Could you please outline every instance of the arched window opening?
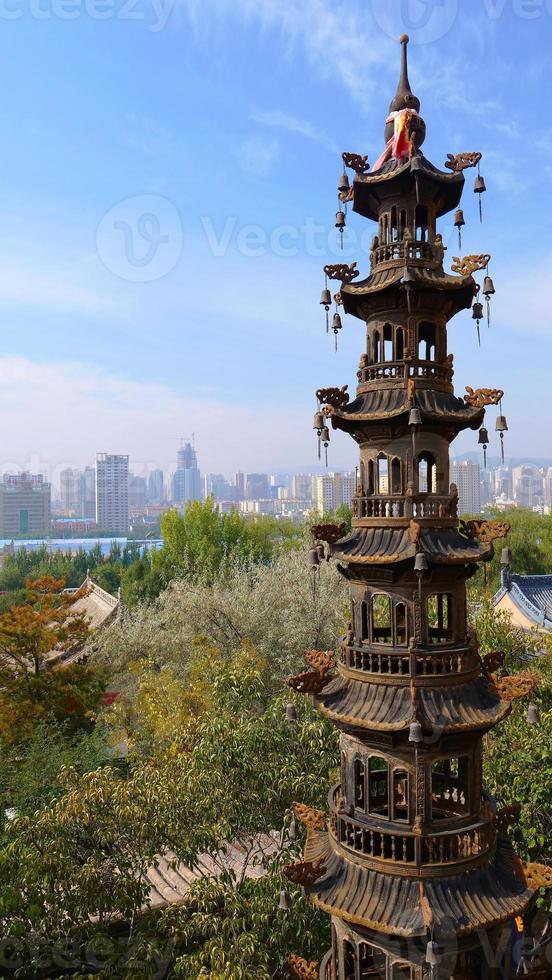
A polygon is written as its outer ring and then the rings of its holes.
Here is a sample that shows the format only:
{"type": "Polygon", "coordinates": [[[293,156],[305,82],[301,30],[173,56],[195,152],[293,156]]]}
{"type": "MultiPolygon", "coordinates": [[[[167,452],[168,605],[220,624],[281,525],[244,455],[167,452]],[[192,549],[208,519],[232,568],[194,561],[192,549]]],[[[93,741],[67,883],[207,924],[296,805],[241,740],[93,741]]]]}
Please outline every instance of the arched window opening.
{"type": "Polygon", "coordinates": [[[367,640],[369,635],[368,628],[368,609],[366,601],[362,601],[361,606],[361,640],[367,640]]]}
{"type": "Polygon", "coordinates": [[[395,643],[399,646],[407,646],[407,618],[406,605],[402,602],[395,605],[395,643]]]}
{"type": "Polygon", "coordinates": [[[372,643],[385,643],[390,644],[392,640],[391,615],[391,602],[390,597],[384,594],[374,594],[372,598],[372,643]]]}
{"type": "Polygon", "coordinates": [[[393,820],[398,821],[409,821],[409,773],[404,769],[393,769],[393,820]]]}
{"type": "MultiPolygon", "coordinates": [[[[365,478],[365,464],[363,460],[361,460],[360,465],[360,492],[364,494],[366,485],[365,478]]],[[[357,491],[358,493],[358,488],[357,491]]]]}
{"type": "Polygon", "coordinates": [[[349,941],[345,940],[343,943],[343,951],[344,973],[345,980],[355,980],[356,975],[355,952],[355,947],[349,941]]]}
{"type": "Polygon", "coordinates": [[[378,330],[375,330],[373,336],[373,363],[379,363],[381,358],[380,345],[380,335],[378,330]]]}
{"type": "Polygon", "coordinates": [[[402,360],[404,356],[404,330],[399,326],[396,330],[395,339],[395,360],[402,360]]]}
{"type": "Polygon", "coordinates": [[[387,762],[383,759],[377,756],[370,756],[368,764],[368,808],[370,813],[389,818],[389,770],[387,762]]]}
{"type": "Polygon", "coordinates": [[[421,360],[435,360],[436,356],[437,336],[437,328],[436,324],[428,321],[421,321],[418,325],[418,358],[421,360]]]}
{"type": "Polygon", "coordinates": [[[356,759],[354,765],[354,803],[356,808],[365,810],[366,806],[365,785],[366,781],[365,777],[366,775],[364,762],[360,759],[356,759]]]}
{"type": "Polygon", "coordinates": [[[377,466],[377,493],[380,494],[389,494],[389,465],[388,458],[385,454],[381,453],[377,456],[376,462],[377,466]]]}
{"type": "Polygon", "coordinates": [[[450,643],[453,639],[453,618],[452,614],[453,606],[453,598],[451,594],[443,593],[439,593],[428,596],[426,606],[428,641],[430,643],[450,643]]]}
{"type": "Polygon", "coordinates": [[[398,494],[402,493],[401,466],[401,461],[398,457],[394,457],[391,461],[391,483],[390,492],[393,494],[398,494]]]}
{"type": "Polygon", "coordinates": [[[393,358],[393,331],[390,323],[385,323],[383,330],[383,361],[391,361],[393,358]]]}
{"type": "Polygon", "coordinates": [[[415,214],[416,236],[416,240],[423,242],[427,241],[428,223],[428,213],[426,205],[417,205],[415,214]]]}
{"type": "Polygon", "coordinates": [[[389,225],[388,216],[386,213],[384,216],[384,238],[385,244],[389,244],[389,225]]]}
{"type": "Polygon", "coordinates": [[[368,495],[373,495],[375,491],[374,488],[374,464],[373,460],[368,460],[368,469],[367,492],[368,495]]]}
{"type": "Polygon", "coordinates": [[[397,209],[395,205],[391,209],[391,226],[392,240],[396,241],[398,236],[398,232],[397,209]]]}
{"type": "Polygon", "coordinates": [[[445,819],[463,815],[469,812],[469,757],[462,756],[457,758],[440,759],[433,762],[432,767],[431,795],[432,803],[432,819],[445,819]]]}
{"type": "Polygon", "coordinates": [[[386,966],[387,958],[385,953],[376,947],[366,943],[359,943],[359,972],[360,980],[385,980],[386,976],[386,966]]]}
{"type": "Polygon", "coordinates": [[[407,226],[407,213],[405,209],[401,209],[399,219],[399,235],[402,240],[405,230],[407,226]]]}
{"type": "Polygon", "coordinates": [[[428,452],[423,452],[418,457],[418,491],[421,493],[434,493],[436,489],[436,465],[434,456],[428,452]]]}

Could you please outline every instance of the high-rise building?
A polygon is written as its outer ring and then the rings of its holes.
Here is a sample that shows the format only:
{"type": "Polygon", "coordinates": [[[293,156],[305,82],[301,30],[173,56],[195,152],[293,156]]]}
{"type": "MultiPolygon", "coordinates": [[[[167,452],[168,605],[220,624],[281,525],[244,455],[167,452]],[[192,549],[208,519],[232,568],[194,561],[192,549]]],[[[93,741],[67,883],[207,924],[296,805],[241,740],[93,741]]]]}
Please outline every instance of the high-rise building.
{"type": "Polygon", "coordinates": [[[132,474],[129,474],[129,485],[128,494],[129,508],[138,509],[145,507],[148,499],[148,489],[147,480],[143,477],[132,474]]]}
{"type": "Polygon", "coordinates": [[[24,534],[31,535],[49,534],[51,518],[51,487],[49,483],[45,483],[42,474],[34,475],[24,472],[20,474],[5,474],[0,487],[0,535],[7,537],[24,534]]]}
{"type": "Polygon", "coordinates": [[[115,533],[126,533],[129,528],[129,455],[116,455],[104,453],[99,453],[96,457],[96,519],[99,529],[111,531],[115,533]]]}
{"type": "Polygon", "coordinates": [[[236,499],[239,500],[245,499],[245,475],[241,472],[238,471],[235,475],[234,480],[234,485],[236,489],[236,499]]]}
{"type": "Polygon", "coordinates": [[[543,491],[543,473],[535,466],[523,465],[512,469],[513,498],[519,506],[524,507],[531,508],[542,501],[543,491]]]}
{"type": "Polygon", "coordinates": [[[496,497],[502,497],[508,500],[512,499],[513,492],[512,479],[512,473],[510,468],[506,467],[499,467],[494,470],[493,476],[494,478],[494,493],[496,497]]]}
{"type": "Polygon", "coordinates": [[[330,473],[314,477],[314,498],[317,511],[321,514],[332,512],[342,505],[351,506],[356,486],[356,478],[354,474],[330,473]]]}
{"type": "Polygon", "coordinates": [[[451,482],[457,486],[458,492],[458,510],[459,514],[476,515],[481,512],[481,490],[480,483],[481,479],[480,464],[468,461],[451,464],[450,473],[451,482]]]}
{"type": "Polygon", "coordinates": [[[173,475],[171,484],[172,490],[171,496],[174,503],[179,504],[185,504],[189,502],[202,499],[201,475],[197,463],[197,456],[194,445],[189,442],[184,442],[177,452],[177,468],[173,475]]]}
{"type": "Polygon", "coordinates": [[[544,503],[547,507],[552,505],[552,467],[549,467],[546,471],[543,480],[543,485],[544,503]]]}
{"type": "Polygon", "coordinates": [[[293,476],[292,483],[292,498],[299,500],[311,500],[313,495],[313,477],[309,474],[297,474],[293,476]]]}
{"type": "Polygon", "coordinates": [[[149,475],[148,482],[148,502],[156,504],[162,504],[164,500],[164,472],[160,469],[153,469],[149,475]]]}
{"type": "Polygon", "coordinates": [[[60,472],[60,500],[61,510],[65,516],[72,517],[78,517],[83,516],[84,476],[82,472],[78,469],[72,468],[67,468],[60,472]]]}
{"type": "Polygon", "coordinates": [[[246,483],[246,499],[253,500],[267,499],[269,496],[269,483],[267,474],[257,473],[250,474],[247,474],[246,483]]]}
{"type": "Polygon", "coordinates": [[[89,520],[94,520],[96,517],[96,480],[95,467],[86,465],[83,476],[83,517],[89,520]]]}

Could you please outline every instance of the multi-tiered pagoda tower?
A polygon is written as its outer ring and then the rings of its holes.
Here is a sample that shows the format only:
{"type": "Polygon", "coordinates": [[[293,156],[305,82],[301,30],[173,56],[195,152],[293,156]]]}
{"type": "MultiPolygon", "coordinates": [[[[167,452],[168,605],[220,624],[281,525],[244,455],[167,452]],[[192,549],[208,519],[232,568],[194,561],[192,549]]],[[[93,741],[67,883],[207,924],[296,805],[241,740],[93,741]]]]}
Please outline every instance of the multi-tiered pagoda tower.
{"type": "Polygon", "coordinates": [[[353,211],[377,223],[368,278],[356,282],[356,266],[326,267],[327,275],[342,279],[337,303],[366,324],[366,348],[359,363],[357,395],[351,402],[345,390],[331,387],[317,392],[325,422],[353,436],[361,451],[352,532],[344,537],[332,526],[319,529],[351,590],[350,624],[333,674],[331,660],[310,652],[311,672],[289,680],[296,689],[314,692],[316,705],[341,731],[341,782],[330,791],[328,819],[313,811],[302,814],[309,829],[303,864],[291,867],[312,902],[332,917],[332,946],[321,966],[321,980],[486,978],[512,975],[507,948],[514,919],[526,913],[533,896],[506,833],[510,810],[497,813],[482,786],[483,736],[509,714],[512,696],[526,694],[530,687],[497,678],[500,655],[481,658],[466,616],[466,582],[493,553],[492,538],[505,530],[484,522],[459,523],[456,490],[449,477],[449,446],[461,430],[481,428],[486,406],[503,393],[480,389],[462,399],[454,395],[452,358],[447,345],[447,321],[477,300],[478,286],[469,270],[484,268],[485,257],[470,257],[453,276],[443,269],[444,250],[436,221],[458,208],[464,185],[463,169],[480,154],[450,156],[450,172],[438,170],[420,152],[426,129],[407,75],[407,37],[403,37],[401,78],[386,121],[386,151],[370,171],[365,158],[343,154],[356,173],[350,190],[343,179],[340,199],[352,201],[353,211]]]}

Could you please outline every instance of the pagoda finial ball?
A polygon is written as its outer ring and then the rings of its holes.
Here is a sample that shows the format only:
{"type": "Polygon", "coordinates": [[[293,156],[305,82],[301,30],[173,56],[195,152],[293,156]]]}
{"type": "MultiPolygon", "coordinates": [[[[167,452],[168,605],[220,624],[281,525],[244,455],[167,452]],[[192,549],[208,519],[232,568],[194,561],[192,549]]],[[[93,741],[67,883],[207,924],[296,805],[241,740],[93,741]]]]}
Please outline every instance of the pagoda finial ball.
{"type": "Polygon", "coordinates": [[[410,39],[409,38],[408,34],[405,33],[400,36],[399,41],[401,43],[408,43],[410,39]]]}

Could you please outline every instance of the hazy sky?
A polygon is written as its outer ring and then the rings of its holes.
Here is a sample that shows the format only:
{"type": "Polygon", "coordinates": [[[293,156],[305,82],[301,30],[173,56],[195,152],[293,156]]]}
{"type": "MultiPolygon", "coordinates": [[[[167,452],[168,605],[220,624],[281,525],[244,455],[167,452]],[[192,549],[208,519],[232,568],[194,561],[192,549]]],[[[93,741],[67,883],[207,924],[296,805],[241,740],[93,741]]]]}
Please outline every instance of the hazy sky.
{"type": "MultiPolygon", "coordinates": [[[[549,108],[552,2],[535,0],[196,0],[0,0],[2,37],[1,80],[0,282],[2,435],[1,467],[58,468],[90,462],[96,451],[129,452],[136,473],[146,464],[166,466],[175,455],[178,436],[195,433],[202,471],[261,470],[315,464],[314,391],[320,385],[354,383],[364,325],[346,316],[337,356],[324,332],[319,300],[324,262],[336,260],[335,193],[342,149],[366,153],[373,162],[383,147],[383,121],[397,82],[400,48],[393,39],[408,29],[412,83],[429,130],[424,152],[441,167],[448,152],[481,149],[488,192],[483,199],[484,223],[479,225],[471,171],[467,171],[463,254],[490,251],[496,291],[491,328],[482,325],[483,345],[479,351],[469,311],[459,314],[449,329],[458,385],[503,387],[509,426],[506,447],[517,455],[551,456],[552,344],[550,325],[552,126],[549,108]]],[[[366,247],[374,228],[353,214],[348,223],[355,242],[343,255],[367,273],[366,247]]],[[[355,465],[353,441],[336,432],[329,451],[332,468],[355,465]]],[[[451,218],[441,228],[450,256],[459,254],[451,218]]],[[[476,448],[477,434],[469,432],[454,445],[460,451],[476,448]]]]}

